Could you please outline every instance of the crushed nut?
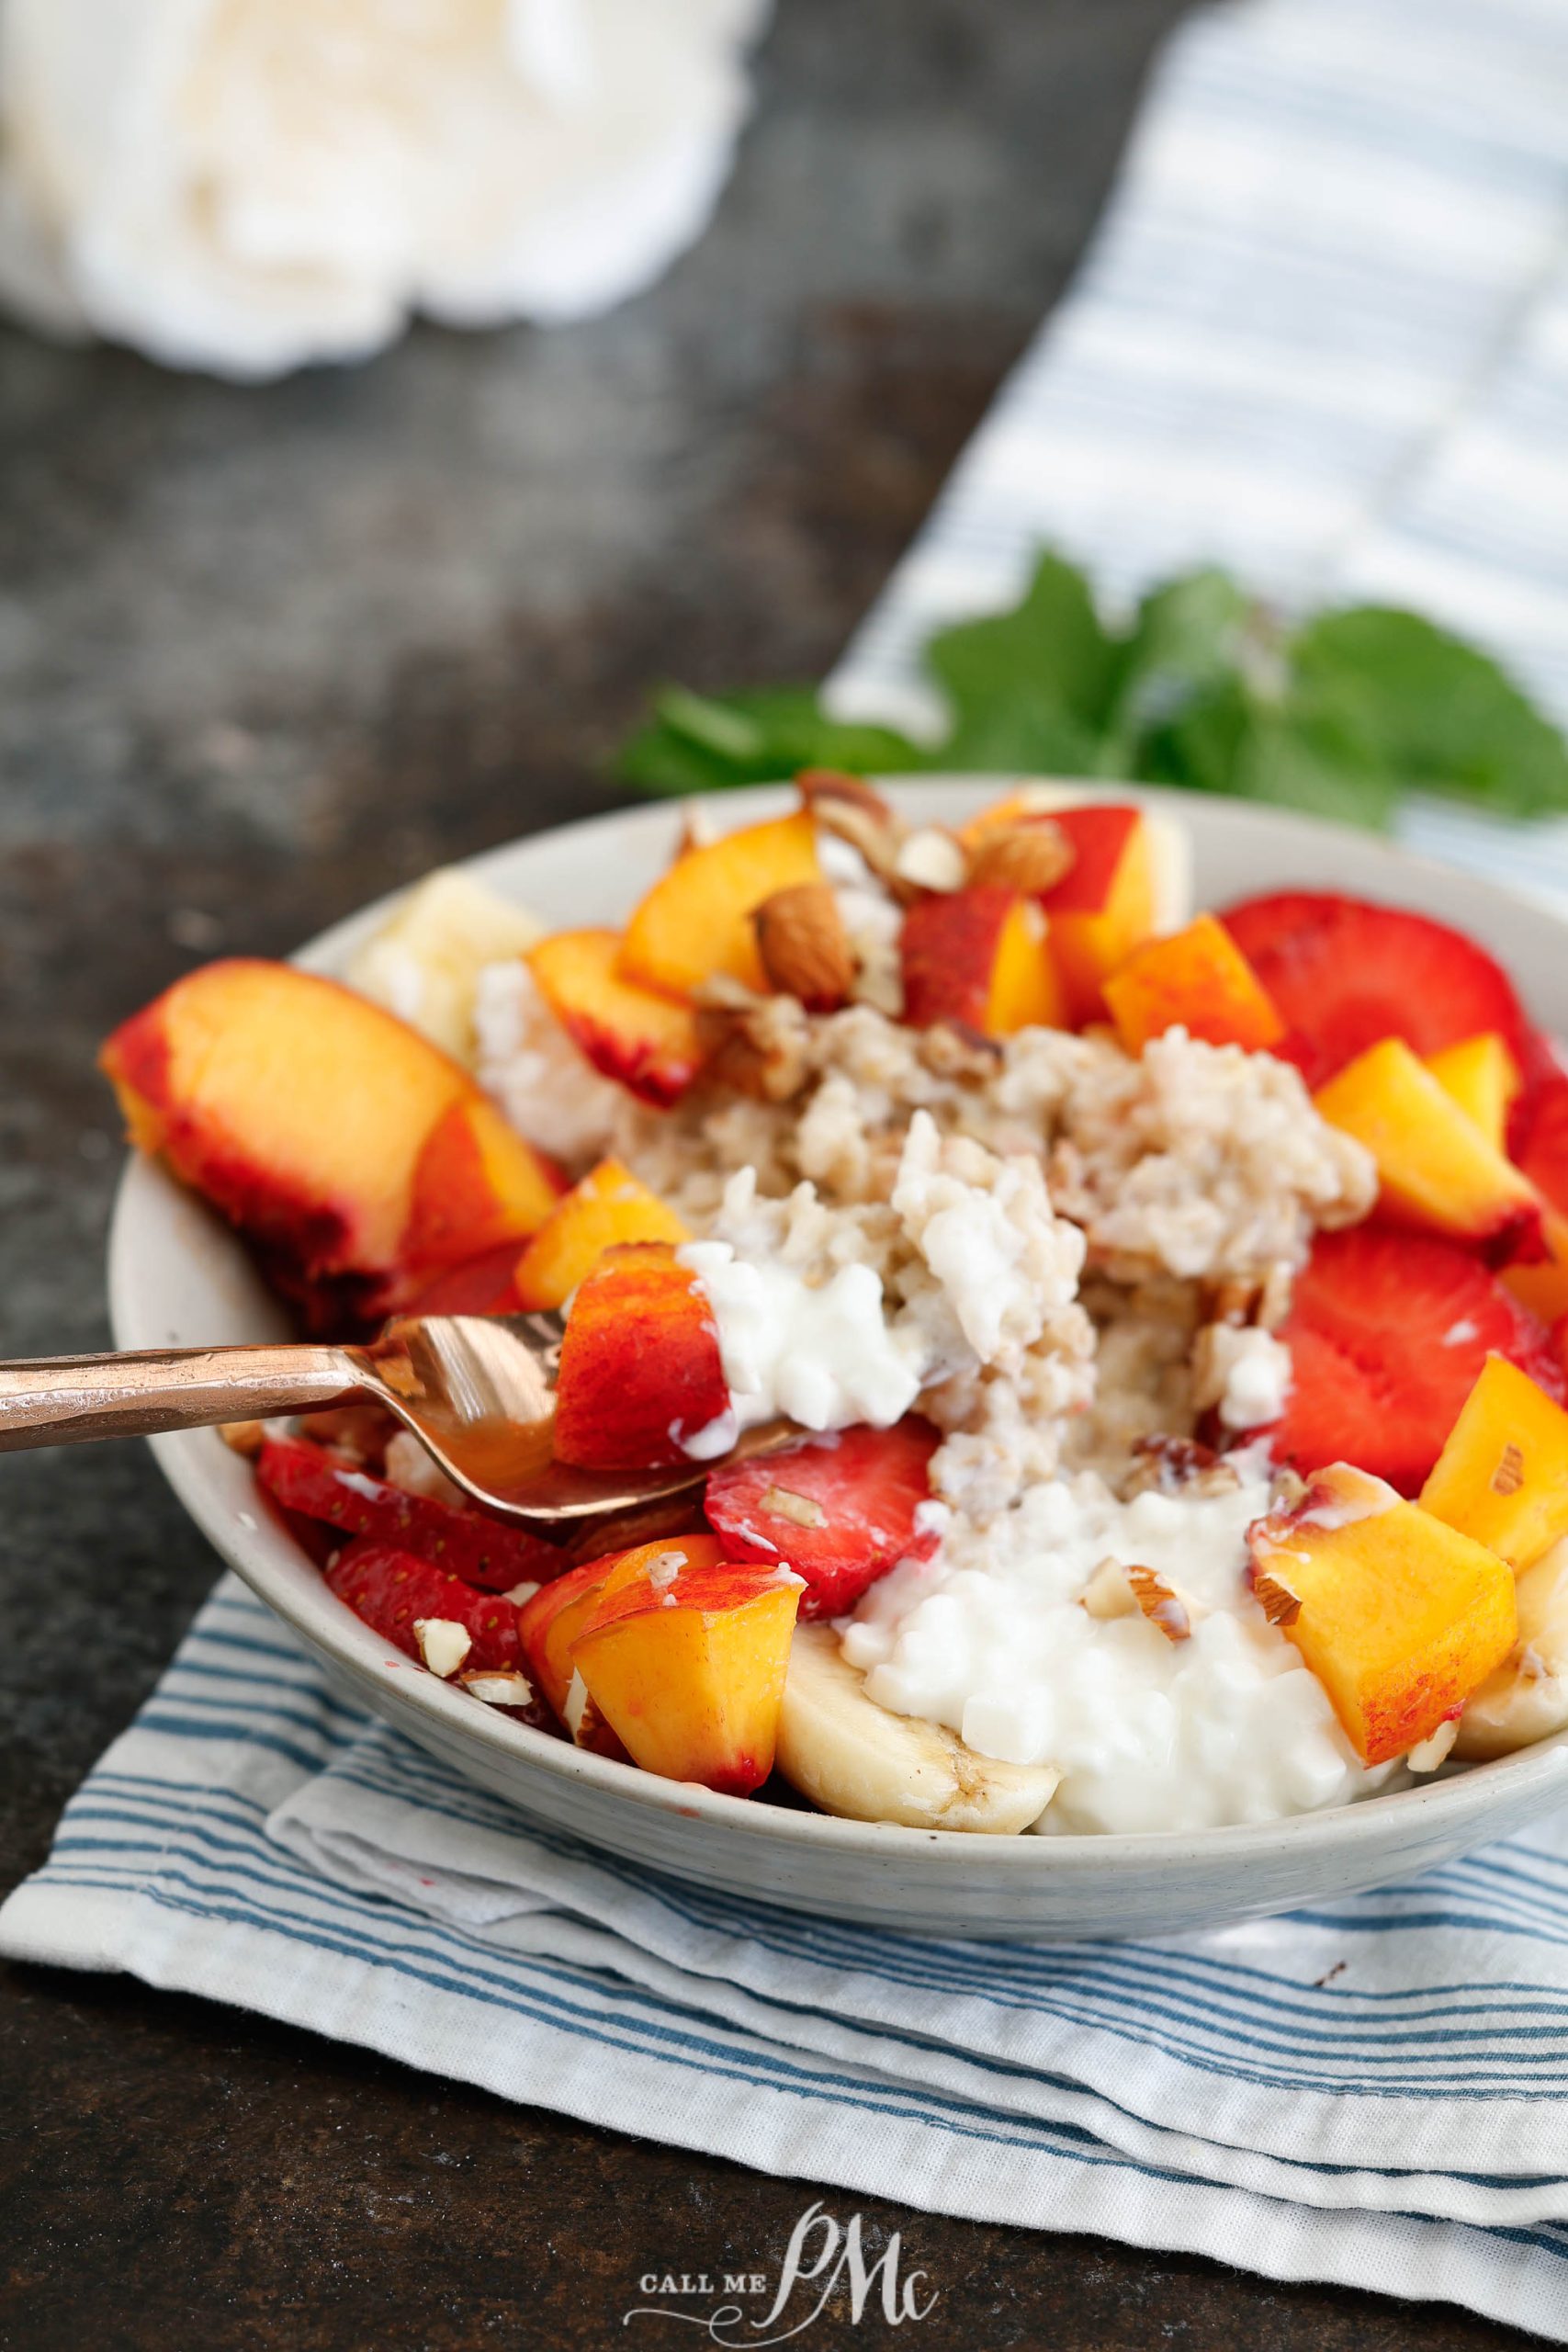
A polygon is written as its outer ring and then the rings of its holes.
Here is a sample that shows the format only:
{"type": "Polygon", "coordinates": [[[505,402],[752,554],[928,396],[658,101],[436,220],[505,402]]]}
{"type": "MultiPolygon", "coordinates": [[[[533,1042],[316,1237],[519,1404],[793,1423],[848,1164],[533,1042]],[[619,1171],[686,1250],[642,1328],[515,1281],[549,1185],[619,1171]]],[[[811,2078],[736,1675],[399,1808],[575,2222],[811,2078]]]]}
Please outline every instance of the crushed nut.
{"type": "Polygon", "coordinates": [[[773,987],[796,999],[812,1013],[837,1011],[848,1001],[855,979],[855,963],[834,891],[828,882],[819,881],[796,885],[773,894],[755,910],[752,919],[763,967],[773,987]]]}
{"type": "Polygon", "coordinates": [[[472,1645],[472,1639],[468,1628],[458,1622],[438,1618],[414,1619],[412,1628],[425,1667],[440,1679],[447,1679],[461,1668],[472,1645]]]}
{"type": "Polygon", "coordinates": [[[1026,822],[999,824],[984,831],[976,842],[971,854],[967,880],[971,886],[1005,888],[1033,896],[1049,890],[1067,874],[1075,862],[1075,850],[1061,827],[1047,817],[1026,822]]]}
{"type": "Polygon", "coordinates": [[[478,1670],[459,1674],[456,1679],[472,1696],[489,1704],[521,1707],[528,1705],[533,1698],[532,1685],[525,1675],[516,1671],[488,1671],[478,1670]]]}
{"type": "Polygon", "coordinates": [[[791,996],[750,1000],[743,1005],[726,1008],[709,1004],[697,1009],[698,1034],[709,1081],[716,1085],[766,1102],[786,1102],[803,1091],[810,1076],[807,1016],[802,1006],[791,996]]]}
{"type": "Polygon", "coordinates": [[[1456,1742],[1459,1727],[1458,1718],[1450,1718],[1440,1723],[1432,1734],[1409,1750],[1405,1761],[1412,1773],[1425,1774],[1436,1771],[1447,1758],[1456,1742]]]}
{"type": "Polygon", "coordinates": [[[1234,1465],[1209,1447],[1192,1439],[1156,1433],[1137,1440],[1133,1450],[1138,1460],[1121,1489],[1123,1499],[1129,1500],[1152,1488],[1168,1495],[1213,1495],[1235,1490],[1241,1483],[1234,1465]]]}
{"type": "Polygon", "coordinates": [[[963,847],[954,835],[940,828],[929,827],[909,833],[898,847],[893,868],[894,878],[922,892],[952,893],[964,888],[968,862],[963,847]]]}
{"type": "Polygon", "coordinates": [[[1156,1572],[1141,1564],[1124,1564],[1109,1555],[1098,1565],[1080,1597],[1080,1604],[1090,1616],[1105,1622],[1140,1614],[1171,1643],[1187,1640],[1191,1634],[1191,1610],[1187,1600],[1156,1572]]]}
{"type": "Polygon", "coordinates": [[[945,1021],[916,1034],[915,1049],[919,1063],[934,1076],[949,1080],[984,1082],[995,1077],[1005,1057],[1004,1042],[962,1022],[945,1021]]]}
{"type": "Polygon", "coordinates": [[[775,1485],[768,1488],[761,1497],[761,1509],[765,1514],[788,1521],[803,1528],[818,1528],[828,1524],[828,1514],[820,1503],[812,1498],[775,1485]]]}
{"type": "Polygon", "coordinates": [[[855,848],[873,876],[887,885],[895,880],[897,854],[908,830],[896,811],[862,778],[835,771],[807,770],[797,776],[796,783],[806,807],[821,828],[855,848]]]}
{"type": "Polygon", "coordinates": [[[1301,1597],[1294,1592],[1272,1570],[1256,1569],[1252,1579],[1254,1594],[1270,1624],[1283,1630],[1293,1624],[1301,1614],[1303,1604],[1301,1597]]]}

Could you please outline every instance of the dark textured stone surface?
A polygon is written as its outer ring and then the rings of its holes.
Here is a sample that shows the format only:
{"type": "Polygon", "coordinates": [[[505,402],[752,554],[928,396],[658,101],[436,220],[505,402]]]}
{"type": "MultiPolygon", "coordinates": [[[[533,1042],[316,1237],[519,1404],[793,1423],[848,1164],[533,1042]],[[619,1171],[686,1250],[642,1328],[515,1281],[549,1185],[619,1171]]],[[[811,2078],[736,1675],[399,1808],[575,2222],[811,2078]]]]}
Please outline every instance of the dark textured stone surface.
{"type": "MultiPolygon", "coordinates": [[[[92,1051],[112,1020],[214,948],[276,951],[429,863],[609,802],[601,764],[650,680],[816,673],[830,661],[920,517],[1003,370],[1065,281],[1101,200],[1152,43],[1180,11],[1168,0],[785,0],[762,62],[762,105],[716,232],[650,297],[605,322],[558,335],[416,336],[373,368],[249,392],[164,376],[122,354],[56,352],[0,330],[0,1342],[12,1354],[103,1344],[101,1250],[118,1146],[92,1051]]],[[[776,2267],[804,2189],[502,2105],[300,2034],[130,1984],[16,1969],[0,1978],[1,2344],[138,2346],[596,2345],[616,2339],[641,2271],[776,2267]]],[[[213,1576],[214,1560],[136,1448],[1,1461],[0,1881],[37,1864],[64,1797],[145,1694],[213,1576]]],[[[872,2233],[897,2227],[942,2297],[918,2337],[923,2346],[1251,2345],[1342,2352],[1517,2341],[1463,2317],[1308,2289],[1280,2290],[1205,2263],[963,2224],[874,2205],[872,2233]]],[[[850,2340],[838,2312],[807,2340],[850,2340]]]]}

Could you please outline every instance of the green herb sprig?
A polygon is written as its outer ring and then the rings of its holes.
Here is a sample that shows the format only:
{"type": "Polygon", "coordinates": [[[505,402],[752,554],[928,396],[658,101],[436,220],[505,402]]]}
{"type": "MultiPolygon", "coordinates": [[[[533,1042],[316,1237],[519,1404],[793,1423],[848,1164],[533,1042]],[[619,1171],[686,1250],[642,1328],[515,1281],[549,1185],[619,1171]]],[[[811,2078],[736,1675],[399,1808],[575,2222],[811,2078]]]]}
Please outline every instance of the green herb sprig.
{"type": "Polygon", "coordinates": [[[1404,793],[1417,791],[1464,800],[1506,817],[1529,818],[1568,809],[1568,743],[1495,661],[1456,636],[1409,612],[1370,605],[1332,611],[1288,627],[1217,569],[1200,570],[1149,592],[1123,628],[1107,623],[1080,569],[1047,551],[1014,610],[943,629],[928,641],[921,658],[948,710],[948,731],[939,744],[918,746],[895,730],[831,718],[812,686],[763,687],[715,697],[671,685],[654,696],[649,720],[621,751],[616,774],[649,794],[678,796],[788,776],[806,765],[861,772],[1005,771],[1153,782],[1270,802],[1372,828],[1386,828],[1404,793]]]}

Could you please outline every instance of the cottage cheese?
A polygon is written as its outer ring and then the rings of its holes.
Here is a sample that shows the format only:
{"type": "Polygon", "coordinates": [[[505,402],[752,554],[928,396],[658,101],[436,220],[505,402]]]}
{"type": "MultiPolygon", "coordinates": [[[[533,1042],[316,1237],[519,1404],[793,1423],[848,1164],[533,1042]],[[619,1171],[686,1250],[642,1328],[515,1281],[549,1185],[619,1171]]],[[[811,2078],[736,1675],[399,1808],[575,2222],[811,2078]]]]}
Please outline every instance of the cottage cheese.
{"type": "Polygon", "coordinates": [[[479,976],[473,1011],[479,1079],[513,1124],[531,1143],[574,1168],[587,1165],[608,1148],[623,1115],[624,1091],[594,1070],[558,1023],[525,966],[518,957],[485,966],[479,976]]]}
{"type": "Polygon", "coordinates": [[[868,1672],[867,1693],[886,1708],[946,1724],[980,1753],[1020,1763],[1054,1762],[1064,1775],[1040,1832],[1180,1830],[1268,1820],[1350,1800],[1382,1783],[1389,1772],[1361,1768],[1319,1683],[1252,1600],[1244,1577],[1246,1526],[1269,1506],[1266,1466],[1242,1456],[1243,1475],[1228,1493],[1180,1496],[1152,1489],[1122,1503],[1092,1473],[1039,1483],[983,1529],[951,1521],[936,1561],[901,1566],[871,1589],[843,1634],[845,1657],[868,1672]],[[1100,1619],[1080,1605],[1085,1588],[1106,1558],[1153,1569],[1185,1602],[1191,1635],[1174,1642],[1140,1613],[1100,1619]]]}

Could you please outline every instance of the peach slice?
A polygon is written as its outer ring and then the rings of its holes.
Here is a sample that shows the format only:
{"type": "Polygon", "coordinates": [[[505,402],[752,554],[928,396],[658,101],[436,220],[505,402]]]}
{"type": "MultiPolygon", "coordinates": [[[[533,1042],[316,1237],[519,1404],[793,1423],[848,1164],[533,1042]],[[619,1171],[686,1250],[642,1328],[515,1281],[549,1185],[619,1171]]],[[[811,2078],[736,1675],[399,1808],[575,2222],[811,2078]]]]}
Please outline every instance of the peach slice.
{"type": "Polygon", "coordinates": [[[689,1459],[688,1443],[722,1417],[730,1407],[716,1326],[704,1292],[668,1242],[613,1246],[599,1261],[576,1292],[560,1351],[554,1430],[554,1454],[563,1463],[588,1469],[607,1470],[676,1465],[689,1459]]]}
{"type": "Polygon", "coordinates": [[[570,1647],[572,1662],[595,1706],[642,1770],[745,1796],[771,1773],[800,1589],[787,1572],[748,1565],[681,1566],[676,1547],[653,1545],[640,1573],[602,1594],[598,1606],[570,1647]]]}
{"type": "Polygon", "coordinates": [[[1150,827],[1135,806],[1110,803],[1089,803],[1051,811],[1051,821],[1065,834],[1074,852],[1074,864],[1060,882],[1041,897],[1050,925],[1050,946],[1065,988],[1068,1018],[1078,1025],[1103,1012],[1102,984],[1155,930],[1157,911],[1157,882],[1150,827]]]}
{"type": "Polygon", "coordinates": [[[1495,1553],[1347,1464],[1319,1471],[1298,1509],[1264,1517],[1247,1530],[1257,1598],[1325,1687],[1346,1734],[1366,1765],[1387,1762],[1432,1735],[1507,1655],[1517,1634],[1513,1573],[1495,1553]]]}
{"type": "Polygon", "coordinates": [[[1403,1039],[1391,1037],[1357,1057],[1317,1091],[1314,1106],[1327,1122],[1356,1137],[1373,1154],[1380,1180],[1379,1213],[1390,1221],[1473,1243],[1495,1264],[1515,1257],[1538,1258],[1543,1253],[1542,1204],[1533,1187],[1490,1143],[1403,1039]]]}
{"type": "Polygon", "coordinates": [[[409,1219],[398,1250],[400,1265],[415,1288],[427,1283],[436,1272],[488,1253],[504,1243],[525,1241],[550,1216],[565,1187],[565,1180],[548,1160],[517,1134],[491,1102],[481,1097],[456,1102],[444,1114],[425,1141],[414,1169],[409,1219]]]}
{"type": "Polygon", "coordinates": [[[1488,1357],[1421,1492],[1420,1508],[1498,1553],[1517,1572],[1528,1567],[1568,1530],[1568,1414],[1522,1371],[1500,1355],[1488,1357]]]}
{"type": "Polygon", "coordinates": [[[992,1036],[1009,1035],[1027,1026],[1062,1026],[1065,999],[1047,946],[1044,922],[1033,901],[1003,888],[974,888],[949,894],[933,894],[916,902],[906,916],[900,937],[907,1022],[917,1028],[952,1020],[992,1036]]]}
{"type": "Polygon", "coordinates": [[[591,929],[556,933],[541,942],[525,958],[541,993],[576,1046],[594,1068],[656,1108],[667,1107],[682,1094],[696,1074],[703,1057],[692,1009],[622,976],[623,934],[613,931],[591,929]]]}
{"type": "Polygon", "coordinates": [[[623,1243],[655,1240],[677,1245],[692,1238],[682,1220],[616,1159],[607,1158],[592,1170],[557,1203],[519,1259],[512,1280],[522,1306],[530,1309],[554,1309],[563,1305],[609,1248],[623,1243]]]}
{"type": "Polygon", "coordinates": [[[740,829],[708,845],[689,849],[680,855],[636,909],[626,933],[620,966],[624,978],[676,996],[685,996],[712,977],[725,975],[763,993],[768,985],[751,918],[756,909],[781,890],[820,879],[814,820],[804,809],[785,818],[740,829]]]}
{"type": "Polygon", "coordinates": [[[1484,1032],[1426,1057],[1426,1068],[1480,1129],[1495,1150],[1505,1150],[1507,1114],[1522,1089],[1522,1076],[1504,1037],[1497,1032],[1484,1032]]]}
{"type": "MultiPolygon", "coordinates": [[[[700,1533],[665,1539],[622,1553],[614,1553],[584,1564],[545,1585],[519,1610],[518,1627],[524,1656],[542,1692],[557,1717],[566,1723],[574,1668],[570,1655],[572,1644],[590,1621],[603,1596],[637,1577],[652,1560],[677,1554],[688,1567],[713,1566],[722,1555],[718,1538],[700,1533]]],[[[568,1724],[579,1745],[598,1745],[603,1752],[623,1752],[611,1734],[611,1747],[592,1737],[592,1728],[581,1718],[576,1725],[568,1724]]]]}
{"type": "Polygon", "coordinates": [[[371,1314],[394,1290],[421,1159],[432,1133],[453,1106],[482,1101],[474,1080],[452,1059],[397,1018],[330,979],[260,959],[230,959],[205,966],[176,983],[112,1034],[100,1055],[137,1148],[164,1156],[172,1169],[265,1251],[279,1284],[293,1290],[333,1281],[371,1314]]]}
{"type": "Polygon", "coordinates": [[[1251,1051],[1266,1050],[1284,1035],[1284,1023],[1247,961],[1221,923],[1205,912],[1179,933],[1143,944],[1104,984],[1104,998],[1126,1051],[1136,1055],[1149,1039],[1179,1023],[1193,1037],[1217,1046],[1234,1044],[1251,1051]]]}

